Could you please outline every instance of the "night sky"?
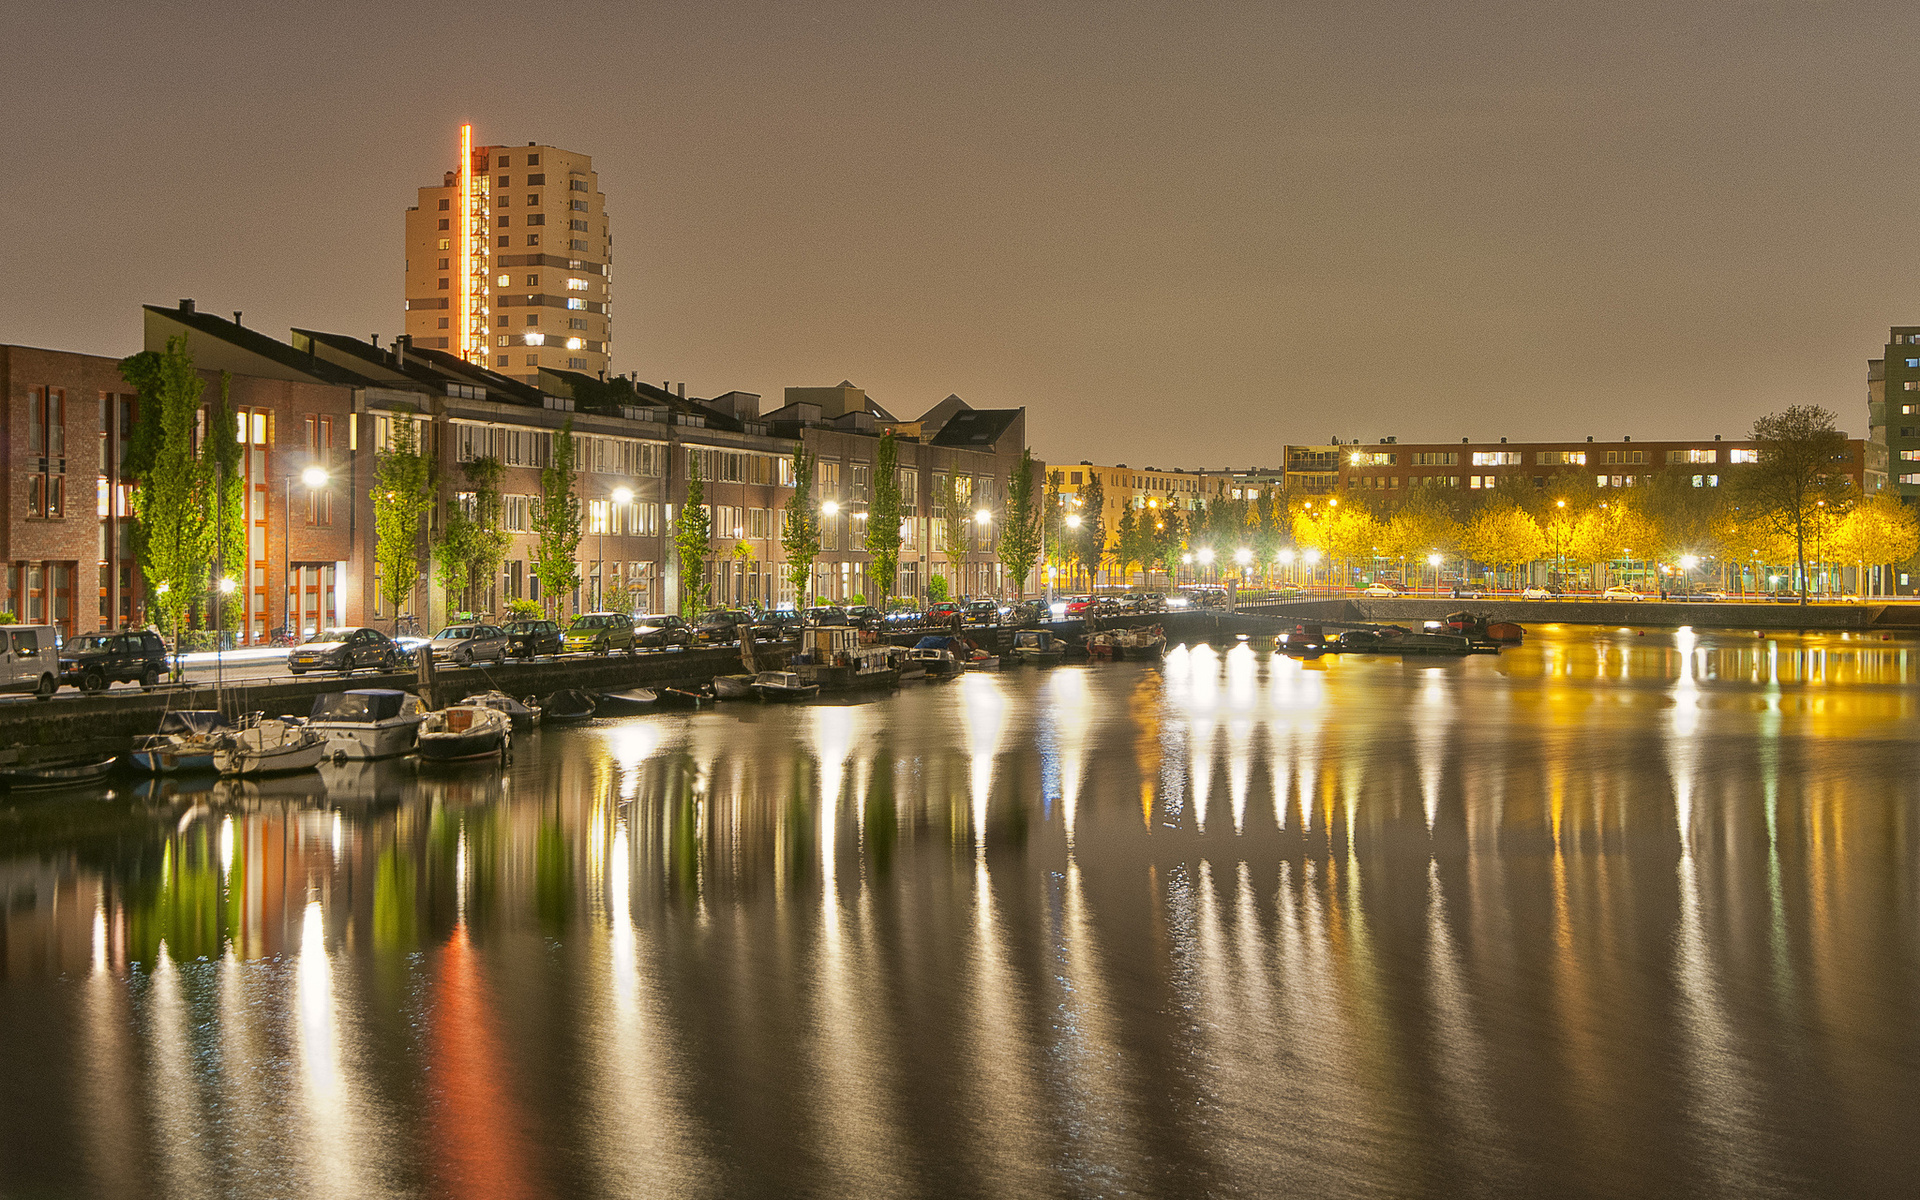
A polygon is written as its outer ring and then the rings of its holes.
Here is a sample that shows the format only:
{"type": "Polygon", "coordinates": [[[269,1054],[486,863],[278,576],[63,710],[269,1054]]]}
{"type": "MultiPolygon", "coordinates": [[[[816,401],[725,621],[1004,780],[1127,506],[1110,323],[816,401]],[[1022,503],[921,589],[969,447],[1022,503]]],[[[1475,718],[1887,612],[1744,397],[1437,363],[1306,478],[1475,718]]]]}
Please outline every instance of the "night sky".
{"type": "Polygon", "coordinates": [[[1289,440],[1739,436],[1758,415],[1790,403],[1821,403],[1864,435],[1865,367],[1894,323],[1920,323],[1913,212],[1920,7],[1809,3],[1080,5],[856,4],[29,4],[0,6],[10,153],[0,192],[10,242],[0,260],[0,340],[119,356],[140,347],[139,305],[187,297],[281,337],[294,323],[389,339],[402,329],[402,211],[453,162],[461,120],[484,142],[550,142],[595,156],[614,230],[615,369],[707,394],[853,381],[907,417],[956,392],[978,407],[1028,406],[1030,442],[1043,458],[1173,466],[1272,465],[1289,440]]]}

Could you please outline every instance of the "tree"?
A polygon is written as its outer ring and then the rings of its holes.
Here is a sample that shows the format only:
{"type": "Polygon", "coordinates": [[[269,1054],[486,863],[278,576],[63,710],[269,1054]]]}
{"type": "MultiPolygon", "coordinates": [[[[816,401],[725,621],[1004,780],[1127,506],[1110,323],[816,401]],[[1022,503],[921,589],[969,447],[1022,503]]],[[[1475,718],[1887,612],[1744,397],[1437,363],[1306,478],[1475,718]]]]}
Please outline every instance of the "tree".
{"type": "Polygon", "coordinates": [[[998,543],[998,556],[1013,584],[1015,599],[1022,597],[1026,577],[1032,570],[1038,557],[1041,514],[1037,499],[1031,450],[1023,450],[1020,464],[1008,481],[1006,505],[998,543]]]}
{"type": "Polygon", "coordinates": [[[796,606],[805,608],[809,594],[814,562],[819,553],[821,540],[819,523],[812,499],[812,487],[816,458],[796,442],[793,453],[792,468],[795,492],[786,505],[782,541],[786,562],[785,575],[794,592],[796,606]]]}
{"type": "Polygon", "coordinates": [[[1801,604],[1807,603],[1806,543],[1825,506],[1838,513],[1847,500],[1847,479],[1835,464],[1847,456],[1846,435],[1835,426],[1835,415],[1821,406],[1795,406],[1759,419],[1752,427],[1751,438],[1757,445],[1759,462],[1731,474],[1732,497],[1749,521],[1769,526],[1792,537],[1801,604]]]}
{"type": "Polygon", "coordinates": [[[1124,506],[1117,528],[1114,558],[1123,586],[1129,581],[1133,564],[1143,557],[1141,542],[1141,527],[1134,508],[1131,504],[1124,506]]]}
{"type": "Polygon", "coordinates": [[[1868,595],[1866,568],[1904,561],[1920,550],[1920,524],[1913,511],[1892,492],[1878,492],[1855,505],[1839,523],[1833,538],[1836,561],[1854,562],[1860,567],[1859,594],[1868,595]]]}
{"type": "Polygon", "coordinates": [[[420,576],[419,537],[421,520],[433,501],[433,463],[419,452],[413,420],[403,416],[393,418],[390,444],[376,455],[372,493],[376,538],[375,555],[380,574],[380,595],[393,608],[396,632],[400,613],[410,598],[420,576]]]}
{"type": "Polygon", "coordinates": [[[1382,545],[1389,555],[1424,566],[1428,556],[1435,553],[1445,556],[1452,554],[1458,546],[1463,530],[1446,501],[1435,493],[1439,489],[1421,488],[1416,490],[1388,521],[1382,535],[1382,545]]]}
{"type": "Polygon", "coordinates": [[[680,570],[681,613],[691,617],[705,607],[708,599],[706,572],[707,561],[711,554],[711,516],[704,502],[704,489],[698,451],[688,449],[688,478],[686,494],[675,523],[674,539],[680,570]]]}
{"type": "Polygon", "coordinates": [[[473,535],[475,524],[463,499],[456,495],[448,507],[439,529],[432,541],[434,578],[444,592],[449,618],[467,606],[460,602],[469,585],[473,535]]]}
{"type": "Polygon", "coordinates": [[[1343,588],[1351,581],[1353,560],[1358,557],[1370,560],[1378,553],[1385,529],[1370,511],[1357,503],[1332,507],[1327,528],[1327,549],[1330,555],[1344,560],[1347,568],[1342,583],[1343,588]]]}
{"type": "Polygon", "coordinates": [[[139,391],[141,416],[123,469],[136,481],[131,494],[138,533],[136,544],[152,607],[163,629],[176,630],[184,613],[206,586],[208,558],[207,518],[210,506],[203,467],[192,442],[204,384],[196,372],[185,334],[169,340],[165,352],[142,352],[121,362],[121,374],[139,391]]]}
{"type": "Polygon", "coordinates": [[[573,419],[569,416],[553,436],[549,463],[541,472],[541,494],[533,499],[531,518],[536,539],[533,568],[550,611],[559,612],[564,600],[581,582],[576,554],[582,537],[582,503],[574,490],[575,445],[571,432],[573,419]]]}
{"type": "Polygon", "coordinates": [[[1270,575],[1277,560],[1277,555],[1284,541],[1284,511],[1279,502],[1275,489],[1268,489],[1262,494],[1250,523],[1255,561],[1260,564],[1263,572],[1270,575]]]}
{"type": "Polygon", "coordinates": [[[1651,487],[1643,490],[1637,499],[1654,532],[1653,546],[1660,557],[1674,563],[1688,555],[1704,559],[1720,556],[1721,548],[1715,530],[1726,492],[1719,487],[1693,486],[1689,475],[1676,471],[1657,473],[1651,487]]]}
{"type": "MultiPolygon", "coordinates": [[[[238,420],[230,405],[231,372],[221,372],[219,394],[214,402],[201,447],[201,476],[211,502],[207,516],[208,560],[217,576],[244,581],[247,577],[247,536],[244,499],[246,482],[242,472],[243,457],[238,420]]],[[[219,588],[222,578],[214,578],[211,586],[219,588]]]]}
{"type": "Polygon", "coordinates": [[[1151,565],[1156,565],[1168,576],[1170,586],[1175,576],[1183,550],[1185,535],[1183,519],[1178,511],[1169,506],[1158,511],[1152,533],[1151,554],[1151,565]]]}
{"type": "Polygon", "coordinates": [[[947,561],[950,584],[959,580],[960,572],[956,569],[966,553],[965,541],[968,528],[965,501],[969,498],[961,496],[956,473],[951,470],[937,475],[932,497],[934,517],[940,528],[943,553],[947,561]]]}
{"type": "Polygon", "coordinates": [[[1050,567],[1064,566],[1070,556],[1070,549],[1067,543],[1065,519],[1067,505],[1061,491],[1064,480],[1064,472],[1056,470],[1048,473],[1042,520],[1046,565],[1050,567]]]}
{"type": "Polygon", "coordinates": [[[463,472],[473,490],[469,525],[467,561],[469,578],[468,586],[480,590],[482,599],[499,575],[511,542],[511,534],[503,528],[503,508],[500,486],[504,468],[497,458],[483,456],[464,465],[463,472]]]}
{"type": "Polygon", "coordinates": [[[1461,552],[1473,560],[1496,567],[1517,568],[1538,559],[1545,552],[1546,538],[1535,519],[1518,506],[1506,503],[1494,503],[1483,508],[1467,525],[1460,538],[1461,552]]]}
{"type": "Polygon", "coordinates": [[[1107,552],[1107,532],[1104,525],[1104,493],[1099,471],[1089,471],[1087,484],[1078,495],[1082,502],[1077,511],[1081,521],[1075,540],[1076,556],[1089,572],[1089,587],[1097,586],[1097,576],[1107,552]]]}
{"type": "Polygon", "coordinates": [[[1580,515],[1567,549],[1568,556],[1581,565],[1598,565],[1621,559],[1636,560],[1652,559],[1657,553],[1658,532],[1651,521],[1645,517],[1632,493],[1625,489],[1613,492],[1608,499],[1600,502],[1580,515]]]}
{"type": "Polygon", "coordinates": [[[884,608],[896,585],[903,516],[897,469],[897,442],[890,428],[881,438],[876,451],[871,498],[864,545],[871,557],[871,578],[877,593],[877,606],[884,608]]]}

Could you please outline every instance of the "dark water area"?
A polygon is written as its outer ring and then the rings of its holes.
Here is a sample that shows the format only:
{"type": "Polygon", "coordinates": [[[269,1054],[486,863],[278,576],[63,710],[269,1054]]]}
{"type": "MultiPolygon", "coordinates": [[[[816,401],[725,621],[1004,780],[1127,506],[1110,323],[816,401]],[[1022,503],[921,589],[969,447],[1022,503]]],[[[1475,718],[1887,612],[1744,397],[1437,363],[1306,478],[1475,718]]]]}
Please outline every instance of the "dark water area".
{"type": "Polygon", "coordinates": [[[0,1196],[880,1196],[1909,1196],[1920,1178],[1920,658],[1913,643],[1870,638],[1561,628],[1495,658],[1285,660],[1245,644],[1177,649],[1163,665],[1107,664],[969,676],[861,704],[735,705],[521,734],[509,769],[355,765],[258,785],[191,783],[0,803],[0,1196]]]}

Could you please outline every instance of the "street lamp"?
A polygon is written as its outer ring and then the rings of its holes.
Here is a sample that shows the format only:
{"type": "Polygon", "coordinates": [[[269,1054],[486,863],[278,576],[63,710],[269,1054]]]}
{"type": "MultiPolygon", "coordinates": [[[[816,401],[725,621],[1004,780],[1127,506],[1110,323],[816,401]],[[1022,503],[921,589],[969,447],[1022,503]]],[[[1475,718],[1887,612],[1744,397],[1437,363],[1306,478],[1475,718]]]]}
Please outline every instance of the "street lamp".
{"type": "MultiPolygon", "coordinates": [[[[291,530],[291,486],[294,478],[291,473],[286,477],[285,496],[286,503],[283,520],[283,582],[288,596],[284,616],[284,631],[292,644],[300,640],[296,630],[296,601],[298,594],[291,572],[290,560],[291,530]]],[[[311,494],[326,487],[330,479],[328,471],[317,464],[312,464],[300,471],[300,479],[311,494]]]]}
{"type": "Polygon", "coordinates": [[[1430,552],[1427,558],[1427,563],[1434,570],[1435,590],[1436,598],[1439,593],[1439,569],[1442,562],[1442,555],[1437,552],[1430,552]]]}

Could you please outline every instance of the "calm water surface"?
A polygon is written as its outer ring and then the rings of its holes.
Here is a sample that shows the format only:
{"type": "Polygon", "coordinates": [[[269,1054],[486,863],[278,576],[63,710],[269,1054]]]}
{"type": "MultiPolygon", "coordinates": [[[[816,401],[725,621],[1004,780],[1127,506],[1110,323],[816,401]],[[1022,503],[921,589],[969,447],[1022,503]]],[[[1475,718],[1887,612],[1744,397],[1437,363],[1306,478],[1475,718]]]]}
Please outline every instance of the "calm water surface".
{"type": "Polygon", "coordinates": [[[256,786],[191,785],[0,804],[0,1193],[8,1196],[1091,1195],[1912,1196],[1920,1170],[1919,646],[1865,638],[1539,629],[1524,649],[1440,664],[1357,658],[1300,664],[1243,646],[1180,648],[1160,667],[1120,664],[974,676],[859,705],[737,706],[523,735],[510,770],[378,764],[256,786]]]}

